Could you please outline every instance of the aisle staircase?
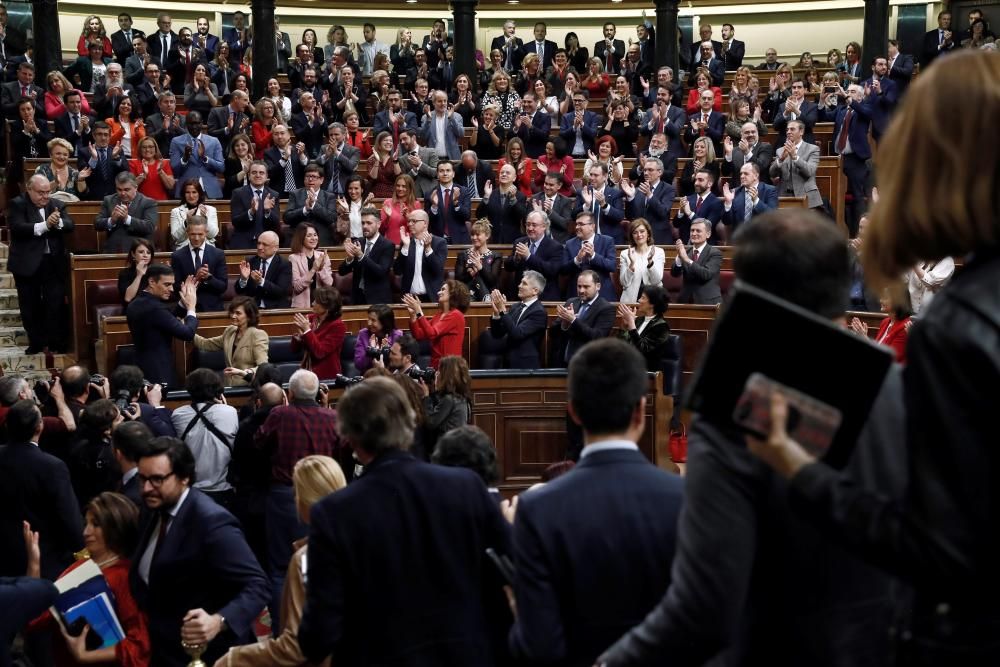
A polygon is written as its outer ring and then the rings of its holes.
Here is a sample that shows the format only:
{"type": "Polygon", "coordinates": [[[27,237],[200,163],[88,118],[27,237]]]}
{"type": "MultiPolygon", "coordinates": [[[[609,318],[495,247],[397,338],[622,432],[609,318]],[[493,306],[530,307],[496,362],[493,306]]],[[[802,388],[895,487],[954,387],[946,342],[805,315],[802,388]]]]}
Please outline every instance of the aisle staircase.
{"type": "Polygon", "coordinates": [[[74,360],[68,355],[61,354],[51,355],[47,364],[45,353],[26,355],[25,350],[28,345],[27,336],[23,328],[13,276],[7,270],[8,245],[0,244],[0,370],[4,375],[14,373],[21,375],[29,380],[50,378],[50,369],[61,369],[73,364],[74,360]]]}

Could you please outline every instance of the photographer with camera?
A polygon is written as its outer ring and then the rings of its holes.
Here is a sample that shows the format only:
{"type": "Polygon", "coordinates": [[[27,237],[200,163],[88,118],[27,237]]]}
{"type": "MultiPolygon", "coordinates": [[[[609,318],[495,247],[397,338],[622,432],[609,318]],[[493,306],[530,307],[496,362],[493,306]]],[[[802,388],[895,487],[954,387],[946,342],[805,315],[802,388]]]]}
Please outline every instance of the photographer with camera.
{"type": "MultiPolygon", "coordinates": [[[[404,333],[390,346],[387,367],[393,374],[410,374],[414,372],[421,372],[420,368],[415,362],[420,353],[420,346],[416,339],[410,333],[404,333]]],[[[381,357],[375,357],[372,361],[374,367],[386,367],[385,363],[381,357]]]]}
{"type": "Polygon", "coordinates": [[[379,360],[383,365],[387,362],[392,345],[403,335],[402,331],[396,327],[394,313],[391,307],[384,304],[374,304],[368,308],[368,326],[359,331],[355,348],[354,361],[358,374],[362,374],[372,366],[375,359],[379,360]]]}
{"type": "MultiPolygon", "coordinates": [[[[60,374],[61,384],[66,404],[78,426],[81,414],[88,404],[100,398],[108,398],[109,388],[105,377],[98,375],[91,375],[86,367],[76,365],[65,368],[60,374]],[[96,390],[92,393],[92,387],[96,390]]],[[[52,414],[54,406],[48,400],[42,408],[43,415],[57,416],[52,414]]]]}
{"type": "Polygon", "coordinates": [[[155,437],[164,436],[177,436],[171,421],[171,411],[162,404],[162,387],[158,384],[150,384],[144,379],[142,370],[138,366],[130,365],[122,365],[115,369],[110,376],[110,390],[108,398],[114,401],[125,420],[142,422],[150,429],[155,437]]]}
{"type": "MultiPolygon", "coordinates": [[[[38,384],[45,384],[52,402],[56,409],[56,416],[44,417],[41,444],[44,449],[51,450],[53,444],[64,443],[63,439],[52,443],[52,436],[59,437],[76,430],[76,423],[66,402],[59,377],[54,379],[38,384]]],[[[0,441],[4,442],[8,440],[5,424],[9,409],[20,400],[30,400],[37,404],[40,403],[35,391],[26,379],[16,375],[0,376],[0,441]]]]}
{"type": "Polygon", "coordinates": [[[428,453],[433,453],[435,445],[439,437],[451,430],[470,423],[472,416],[472,405],[471,382],[468,364],[462,356],[450,355],[441,358],[436,376],[430,379],[419,378],[418,383],[424,397],[424,408],[426,416],[425,429],[425,446],[428,453]],[[432,383],[434,391],[429,387],[432,383]]]}

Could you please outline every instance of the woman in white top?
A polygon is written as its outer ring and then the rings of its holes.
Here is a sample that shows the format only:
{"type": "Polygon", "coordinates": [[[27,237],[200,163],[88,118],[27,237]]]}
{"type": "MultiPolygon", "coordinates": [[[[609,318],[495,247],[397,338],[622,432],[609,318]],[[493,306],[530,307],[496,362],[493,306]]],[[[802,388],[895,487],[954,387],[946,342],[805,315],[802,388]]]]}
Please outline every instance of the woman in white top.
{"type": "Polygon", "coordinates": [[[652,245],[653,233],[650,223],[643,218],[638,218],[630,222],[629,229],[630,247],[621,252],[619,278],[622,289],[620,301],[624,303],[637,303],[643,287],[662,286],[665,258],[663,249],[652,245]]]}
{"type": "Polygon", "coordinates": [[[217,210],[214,206],[206,204],[207,196],[198,179],[191,178],[186,180],[182,186],[182,204],[171,210],[170,225],[170,235],[176,249],[188,245],[186,229],[188,220],[193,216],[199,215],[207,219],[207,243],[214,245],[219,229],[217,210]]]}
{"type": "Polygon", "coordinates": [[[267,99],[270,99],[280,114],[284,123],[290,122],[292,112],[292,105],[290,99],[282,93],[279,81],[273,77],[267,81],[267,99]]]}
{"type": "Polygon", "coordinates": [[[948,257],[937,262],[925,262],[914,267],[912,271],[907,275],[907,286],[911,301],[913,316],[918,316],[929,304],[935,294],[941,290],[954,274],[955,266],[953,258],[948,257]]]}
{"type": "Polygon", "coordinates": [[[374,197],[370,192],[365,196],[362,178],[358,174],[353,174],[347,178],[345,185],[346,196],[338,197],[336,206],[338,218],[337,225],[338,232],[355,239],[359,239],[363,237],[361,221],[361,210],[366,206],[370,205],[374,197]]]}

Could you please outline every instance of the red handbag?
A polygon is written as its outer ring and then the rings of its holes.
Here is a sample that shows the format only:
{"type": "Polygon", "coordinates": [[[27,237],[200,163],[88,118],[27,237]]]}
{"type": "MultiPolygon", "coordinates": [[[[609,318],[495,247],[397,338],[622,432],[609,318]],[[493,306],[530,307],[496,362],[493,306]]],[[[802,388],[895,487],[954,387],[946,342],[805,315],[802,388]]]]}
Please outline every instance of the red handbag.
{"type": "Polygon", "coordinates": [[[679,429],[675,429],[670,431],[668,447],[671,460],[675,463],[685,463],[687,456],[687,438],[685,425],[682,422],[679,429]]]}

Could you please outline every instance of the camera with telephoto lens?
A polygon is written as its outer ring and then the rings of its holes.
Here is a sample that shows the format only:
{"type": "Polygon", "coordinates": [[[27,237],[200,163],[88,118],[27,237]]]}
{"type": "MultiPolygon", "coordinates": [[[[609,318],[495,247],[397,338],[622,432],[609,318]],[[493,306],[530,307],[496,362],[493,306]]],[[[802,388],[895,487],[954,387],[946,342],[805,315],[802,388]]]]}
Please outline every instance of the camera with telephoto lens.
{"type": "Polygon", "coordinates": [[[333,386],[337,388],[346,388],[360,383],[364,380],[363,376],[347,376],[340,374],[336,374],[334,381],[333,386]]]}
{"type": "Polygon", "coordinates": [[[384,366],[388,366],[389,362],[389,356],[391,348],[389,345],[382,345],[384,346],[375,348],[371,347],[366,347],[366,354],[370,359],[380,358],[384,366]]]}
{"type": "Polygon", "coordinates": [[[113,400],[115,405],[119,412],[124,415],[129,413],[131,405],[131,393],[126,389],[119,389],[112,400],[113,400]]]}
{"type": "Polygon", "coordinates": [[[428,385],[432,384],[436,375],[436,370],[432,368],[422,369],[414,365],[405,371],[408,376],[416,381],[422,381],[428,385]]]}

